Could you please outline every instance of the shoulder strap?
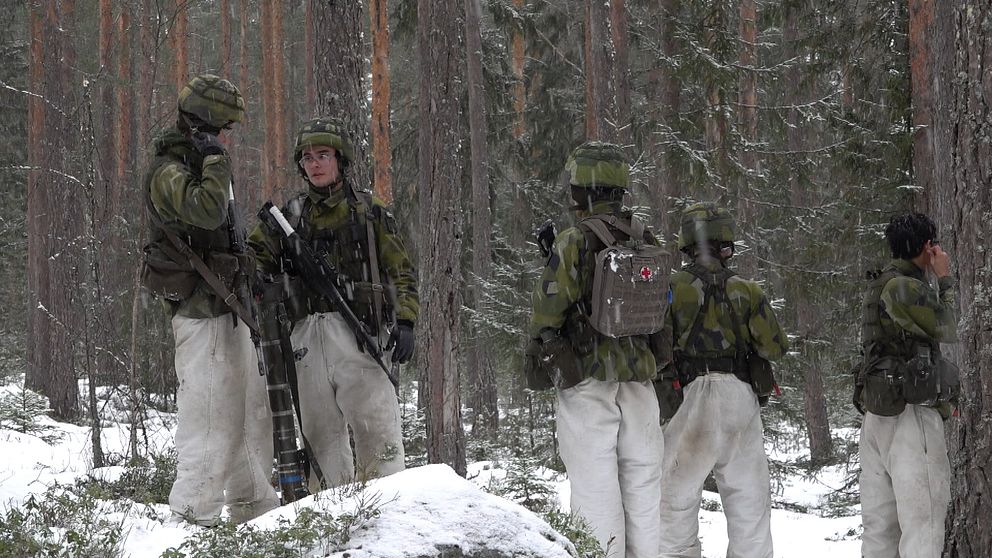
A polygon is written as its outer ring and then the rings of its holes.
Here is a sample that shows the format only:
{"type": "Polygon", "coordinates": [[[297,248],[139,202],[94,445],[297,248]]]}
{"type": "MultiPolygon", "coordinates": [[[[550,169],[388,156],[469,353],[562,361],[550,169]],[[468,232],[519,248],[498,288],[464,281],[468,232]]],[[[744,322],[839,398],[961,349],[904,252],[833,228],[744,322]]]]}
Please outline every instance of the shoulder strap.
{"type": "Polygon", "coordinates": [[[631,217],[631,224],[629,225],[620,218],[613,215],[594,215],[585,218],[580,221],[578,225],[592,231],[606,246],[611,246],[617,243],[615,236],[609,231],[609,226],[619,230],[638,242],[644,240],[645,226],[640,220],[635,217],[631,217]]]}
{"type": "Polygon", "coordinates": [[[179,238],[174,232],[164,225],[164,222],[152,203],[149,191],[146,196],[146,200],[151,218],[154,224],[162,230],[175,249],[174,253],[166,250],[166,254],[178,262],[185,258],[200,275],[208,285],[237,315],[255,334],[260,330],[254,320],[238,299],[237,295],[228,290],[221,279],[210,269],[188,244],[179,238]]]}
{"type": "Polygon", "coordinates": [[[689,336],[686,342],[686,347],[691,347],[701,332],[706,310],[710,302],[714,297],[716,293],[722,291],[723,295],[717,303],[725,302],[730,308],[731,319],[734,324],[737,341],[736,350],[741,353],[741,336],[737,326],[736,312],[725,293],[727,280],[735,274],[731,271],[723,268],[720,273],[701,273],[695,265],[685,267],[686,271],[702,281],[705,285],[703,301],[692,325],[689,336]]]}

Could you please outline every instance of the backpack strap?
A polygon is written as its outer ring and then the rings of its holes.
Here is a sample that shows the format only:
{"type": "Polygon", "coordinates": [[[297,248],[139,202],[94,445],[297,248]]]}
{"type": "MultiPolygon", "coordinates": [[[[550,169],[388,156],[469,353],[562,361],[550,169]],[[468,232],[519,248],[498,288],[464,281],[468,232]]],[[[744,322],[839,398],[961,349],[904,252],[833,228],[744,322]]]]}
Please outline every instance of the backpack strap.
{"type": "Polygon", "coordinates": [[[611,246],[617,243],[615,236],[608,230],[610,226],[622,232],[632,239],[639,241],[644,240],[646,229],[645,224],[635,217],[631,217],[630,226],[621,218],[614,215],[604,215],[600,214],[584,218],[577,224],[581,227],[584,226],[594,233],[606,246],[611,246]]]}

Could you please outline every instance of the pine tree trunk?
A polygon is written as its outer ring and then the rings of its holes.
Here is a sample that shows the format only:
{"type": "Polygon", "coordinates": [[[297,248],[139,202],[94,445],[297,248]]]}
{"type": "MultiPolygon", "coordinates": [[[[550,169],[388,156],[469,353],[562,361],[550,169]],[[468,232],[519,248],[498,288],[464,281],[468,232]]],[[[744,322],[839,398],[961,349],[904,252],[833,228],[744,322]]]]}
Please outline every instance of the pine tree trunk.
{"type": "MultiPolygon", "coordinates": [[[[729,165],[729,156],[726,143],[727,129],[727,120],[725,112],[725,92],[721,83],[713,78],[705,79],[706,86],[707,116],[705,126],[705,136],[707,149],[711,152],[711,158],[719,180],[725,179],[728,175],[729,165]]],[[[721,33],[728,33],[728,29],[724,7],[718,2],[704,20],[706,46],[713,53],[718,52],[718,43],[721,33]]]]}
{"type": "Polygon", "coordinates": [[[428,462],[446,463],[462,476],[466,474],[465,442],[461,419],[459,363],[458,352],[463,287],[459,261],[461,252],[462,215],[460,198],[461,156],[459,147],[461,83],[463,67],[459,54],[463,15],[455,1],[442,2],[419,0],[417,32],[420,70],[418,156],[419,175],[421,300],[422,312],[418,329],[422,385],[424,390],[428,462]]]}
{"type": "MultiPolygon", "coordinates": [[[[485,92],[482,67],[482,44],[479,0],[465,0],[465,26],[471,160],[472,194],[472,260],[473,276],[470,305],[477,312],[484,308],[482,295],[489,280],[491,264],[490,236],[492,232],[490,200],[488,147],[487,142],[488,131],[485,92]]],[[[471,325],[468,352],[468,380],[469,404],[474,409],[472,433],[484,437],[494,437],[498,427],[497,393],[495,371],[490,361],[487,340],[482,335],[482,329],[477,325],[471,325]]]]}
{"type": "Polygon", "coordinates": [[[231,11],[230,0],[221,0],[219,11],[221,42],[220,65],[220,75],[227,79],[231,79],[231,11]]]}
{"type": "MultiPolygon", "coordinates": [[[[800,340],[804,373],[804,415],[812,462],[816,464],[825,464],[832,455],[832,445],[823,380],[821,373],[821,363],[811,338],[817,326],[815,302],[810,288],[802,273],[797,273],[798,278],[793,281],[794,291],[793,301],[796,309],[796,332],[800,340]]],[[[785,75],[788,111],[787,150],[796,162],[789,177],[790,183],[791,203],[799,213],[819,202],[811,199],[811,184],[804,172],[807,167],[804,154],[805,140],[798,105],[802,103],[805,90],[802,83],[797,45],[799,40],[798,17],[800,9],[798,3],[787,2],[785,6],[783,37],[785,49],[784,59],[792,62],[785,75]]],[[[797,235],[796,243],[806,243],[805,235],[797,235]]],[[[797,256],[795,264],[797,268],[803,268],[803,262],[797,256]]],[[[802,252],[803,246],[796,246],[796,253],[802,252]]]]}
{"type": "Polygon", "coordinates": [[[389,62],[390,37],[387,0],[370,0],[369,4],[370,26],[372,38],[372,56],[371,63],[372,86],[371,129],[372,151],[372,182],[374,186],[374,193],[387,204],[392,204],[393,198],[391,175],[392,160],[390,130],[390,81],[389,62]]]}
{"type": "Polygon", "coordinates": [[[330,0],[321,0],[314,5],[314,18],[316,29],[321,30],[316,43],[315,72],[316,88],[319,97],[317,103],[323,115],[340,118],[346,123],[355,151],[356,158],[350,171],[350,178],[357,187],[364,189],[370,186],[370,177],[365,148],[368,128],[366,92],[364,83],[366,54],[362,34],[364,28],[362,2],[337,2],[330,0]]]}
{"type": "Polygon", "coordinates": [[[29,102],[29,165],[27,210],[29,299],[26,386],[48,397],[54,416],[61,420],[72,420],[79,415],[79,400],[75,354],[75,339],[78,332],[80,309],[76,296],[79,286],[77,250],[66,250],[80,239],[80,232],[77,197],[81,186],[72,176],[73,168],[68,151],[78,138],[75,124],[68,115],[76,114],[71,86],[76,59],[72,39],[74,28],[74,1],[36,0],[31,3],[31,65],[30,86],[39,96],[31,96],[29,102]]]}
{"type": "Polygon", "coordinates": [[[318,0],[305,0],[306,5],[304,19],[305,30],[304,34],[305,48],[305,99],[306,107],[302,114],[305,121],[315,116],[312,111],[316,110],[316,82],[314,73],[315,69],[316,51],[315,40],[315,28],[314,3],[318,0]]]}
{"type": "Polygon", "coordinates": [[[987,117],[992,109],[988,86],[989,67],[992,62],[992,36],[987,31],[992,25],[992,8],[987,3],[958,1],[937,3],[934,23],[939,31],[933,35],[934,62],[930,76],[934,79],[935,107],[933,115],[934,143],[942,148],[934,152],[935,175],[927,209],[935,219],[942,243],[951,256],[959,288],[958,297],[962,311],[959,333],[960,344],[943,346],[962,364],[960,416],[946,422],[952,469],[952,500],[947,523],[949,530],[944,556],[948,558],[986,558],[992,546],[992,420],[992,328],[992,251],[982,248],[992,236],[992,225],[988,216],[992,213],[992,168],[988,165],[992,158],[992,128],[987,117]]]}
{"type": "MultiPolygon", "coordinates": [[[[669,200],[681,196],[680,179],[675,159],[667,145],[673,144],[679,119],[681,84],[676,74],[675,61],[682,46],[675,36],[675,28],[681,8],[681,0],[659,0],[656,18],[663,61],[659,60],[649,76],[650,86],[648,90],[650,117],[658,132],[646,143],[650,159],[654,162],[655,170],[649,177],[649,198],[655,212],[654,222],[656,233],[667,241],[674,239],[678,228],[678,219],[666,217],[672,205],[669,200]]],[[[678,264],[678,254],[674,253],[672,267],[678,264]]]]}
{"type": "Polygon", "coordinates": [[[629,41],[628,16],[626,6],[626,0],[610,0],[610,27],[612,43],[614,50],[614,86],[616,111],[617,141],[624,145],[630,144],[633,140],[633,136],[631,108],[631,92],[629,58],[629,41]]]}
{"type": "Polygon", "coordinates": [[[924,192],[930,192],[933,188],[933,152],[931,124],[932,124],[933,98],[931,91],[932,75],[930,53],[932,42],[930,30],[933,24],[935,6],[936,2],[929,0],[909,0],[909,48],[910,78],[913,112],[912,117],[914,130],[913,135],[913,184],[924,192]]]}
{"type": "Polygon", "coordinates": [[[609,26],[609,13],[607,4],[600,0],[585,0],[585,77],[586,99],[585,126],[586,140],[617,141],[617,117],[615,92],[612,87],[614,82],[613,61],[614,53],[609,26]]]}

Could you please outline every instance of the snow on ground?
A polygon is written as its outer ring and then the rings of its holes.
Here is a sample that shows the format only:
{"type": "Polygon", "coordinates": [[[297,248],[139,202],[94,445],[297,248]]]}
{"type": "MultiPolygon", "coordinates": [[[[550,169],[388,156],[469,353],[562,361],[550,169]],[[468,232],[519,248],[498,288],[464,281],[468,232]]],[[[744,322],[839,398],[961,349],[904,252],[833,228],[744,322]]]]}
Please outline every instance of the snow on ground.
{"type": "MultiPolygon", "coordinates": [[[[380,516],[372,519],[368,530],[358,529],[353,537],[349,557],[401,558],[433,545],[463,543],[473,531],[483,529],[488,539],[502,542],[507,549],[545,544],[548,557],[568,555],[561,549],[566,543],[550,541],[547,525],[512,502],[481,492],[477,487],[486,487],[507,474],[496,462],[471,463],[467,482],[445,466],[425,466],[371,482],[363,494],[380,500],[380,516]],[[524,528],[510,532],[501,529],[508,517],[523,518],[524,528]]],[[[19,433],[0,427],[0,514],[23,503],[31,494],[41,494],[56,482],[65,485],[89,476],[113,479],[123,472],[119,467],[93,470],[89,429],[41,418],[42,424],[59,439],[49,445],[36,435],[19,433]]],[[[830,558],[860,554],[860,517],[856,515],[832,518],[815,514],[827,495],[841,484],[845,472],[834,467],[813,478],[786,478],[774,495],[774,501],[797,504],[815,513],[798,513],[784,509],[772,509],[772,529],[777,558],[830,558]]],[[[200,528],[172,522],[166,504],[147,506],[124,501],[108,502],[101,508],[109,521],[121,524],[125,533],[124,555],[133,558],[154,558],[170,547],[176,547],[200,528]]],[[[258,528],[273,528],[281,518],[293,519],[301,505],[334,512],[351,510],[361,496],[335,497],[321,494],[278,509],[252,522],[258,528]]],[[[726,523],[721,511],[700,511],[700,534],[704,558],[722,558],[727,548],[726,523]]],[[[158,452],[171,444],[175,419],[166,414],[149,416],[140,437],[158,452]]],[[[129,424],[108,423],[103,432],[104,451],[124,455],[129,437],[129,424]]],[[[566,477],[547,470],[538,473],[553,484],[562,508],[567,509],[570,491],[566,477]]],[[[704,492],[705,508],[718,509],[719,495],[704,492]]],[[[796,457],[776,454],[775,459],[796,457]]]]}

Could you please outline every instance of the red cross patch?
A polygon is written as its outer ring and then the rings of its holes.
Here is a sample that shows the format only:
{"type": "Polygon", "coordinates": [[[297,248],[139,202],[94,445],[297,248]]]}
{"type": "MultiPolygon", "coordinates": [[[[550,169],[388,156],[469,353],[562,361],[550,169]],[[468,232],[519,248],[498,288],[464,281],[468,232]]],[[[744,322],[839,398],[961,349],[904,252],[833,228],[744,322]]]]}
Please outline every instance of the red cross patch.
{"type": "Polygon", "coordinates": [[[642,279],[646,281],[650,279],[653,274],[652,270],[647,266],[643,266],[639,273],[642,278],[642,279]]]}

